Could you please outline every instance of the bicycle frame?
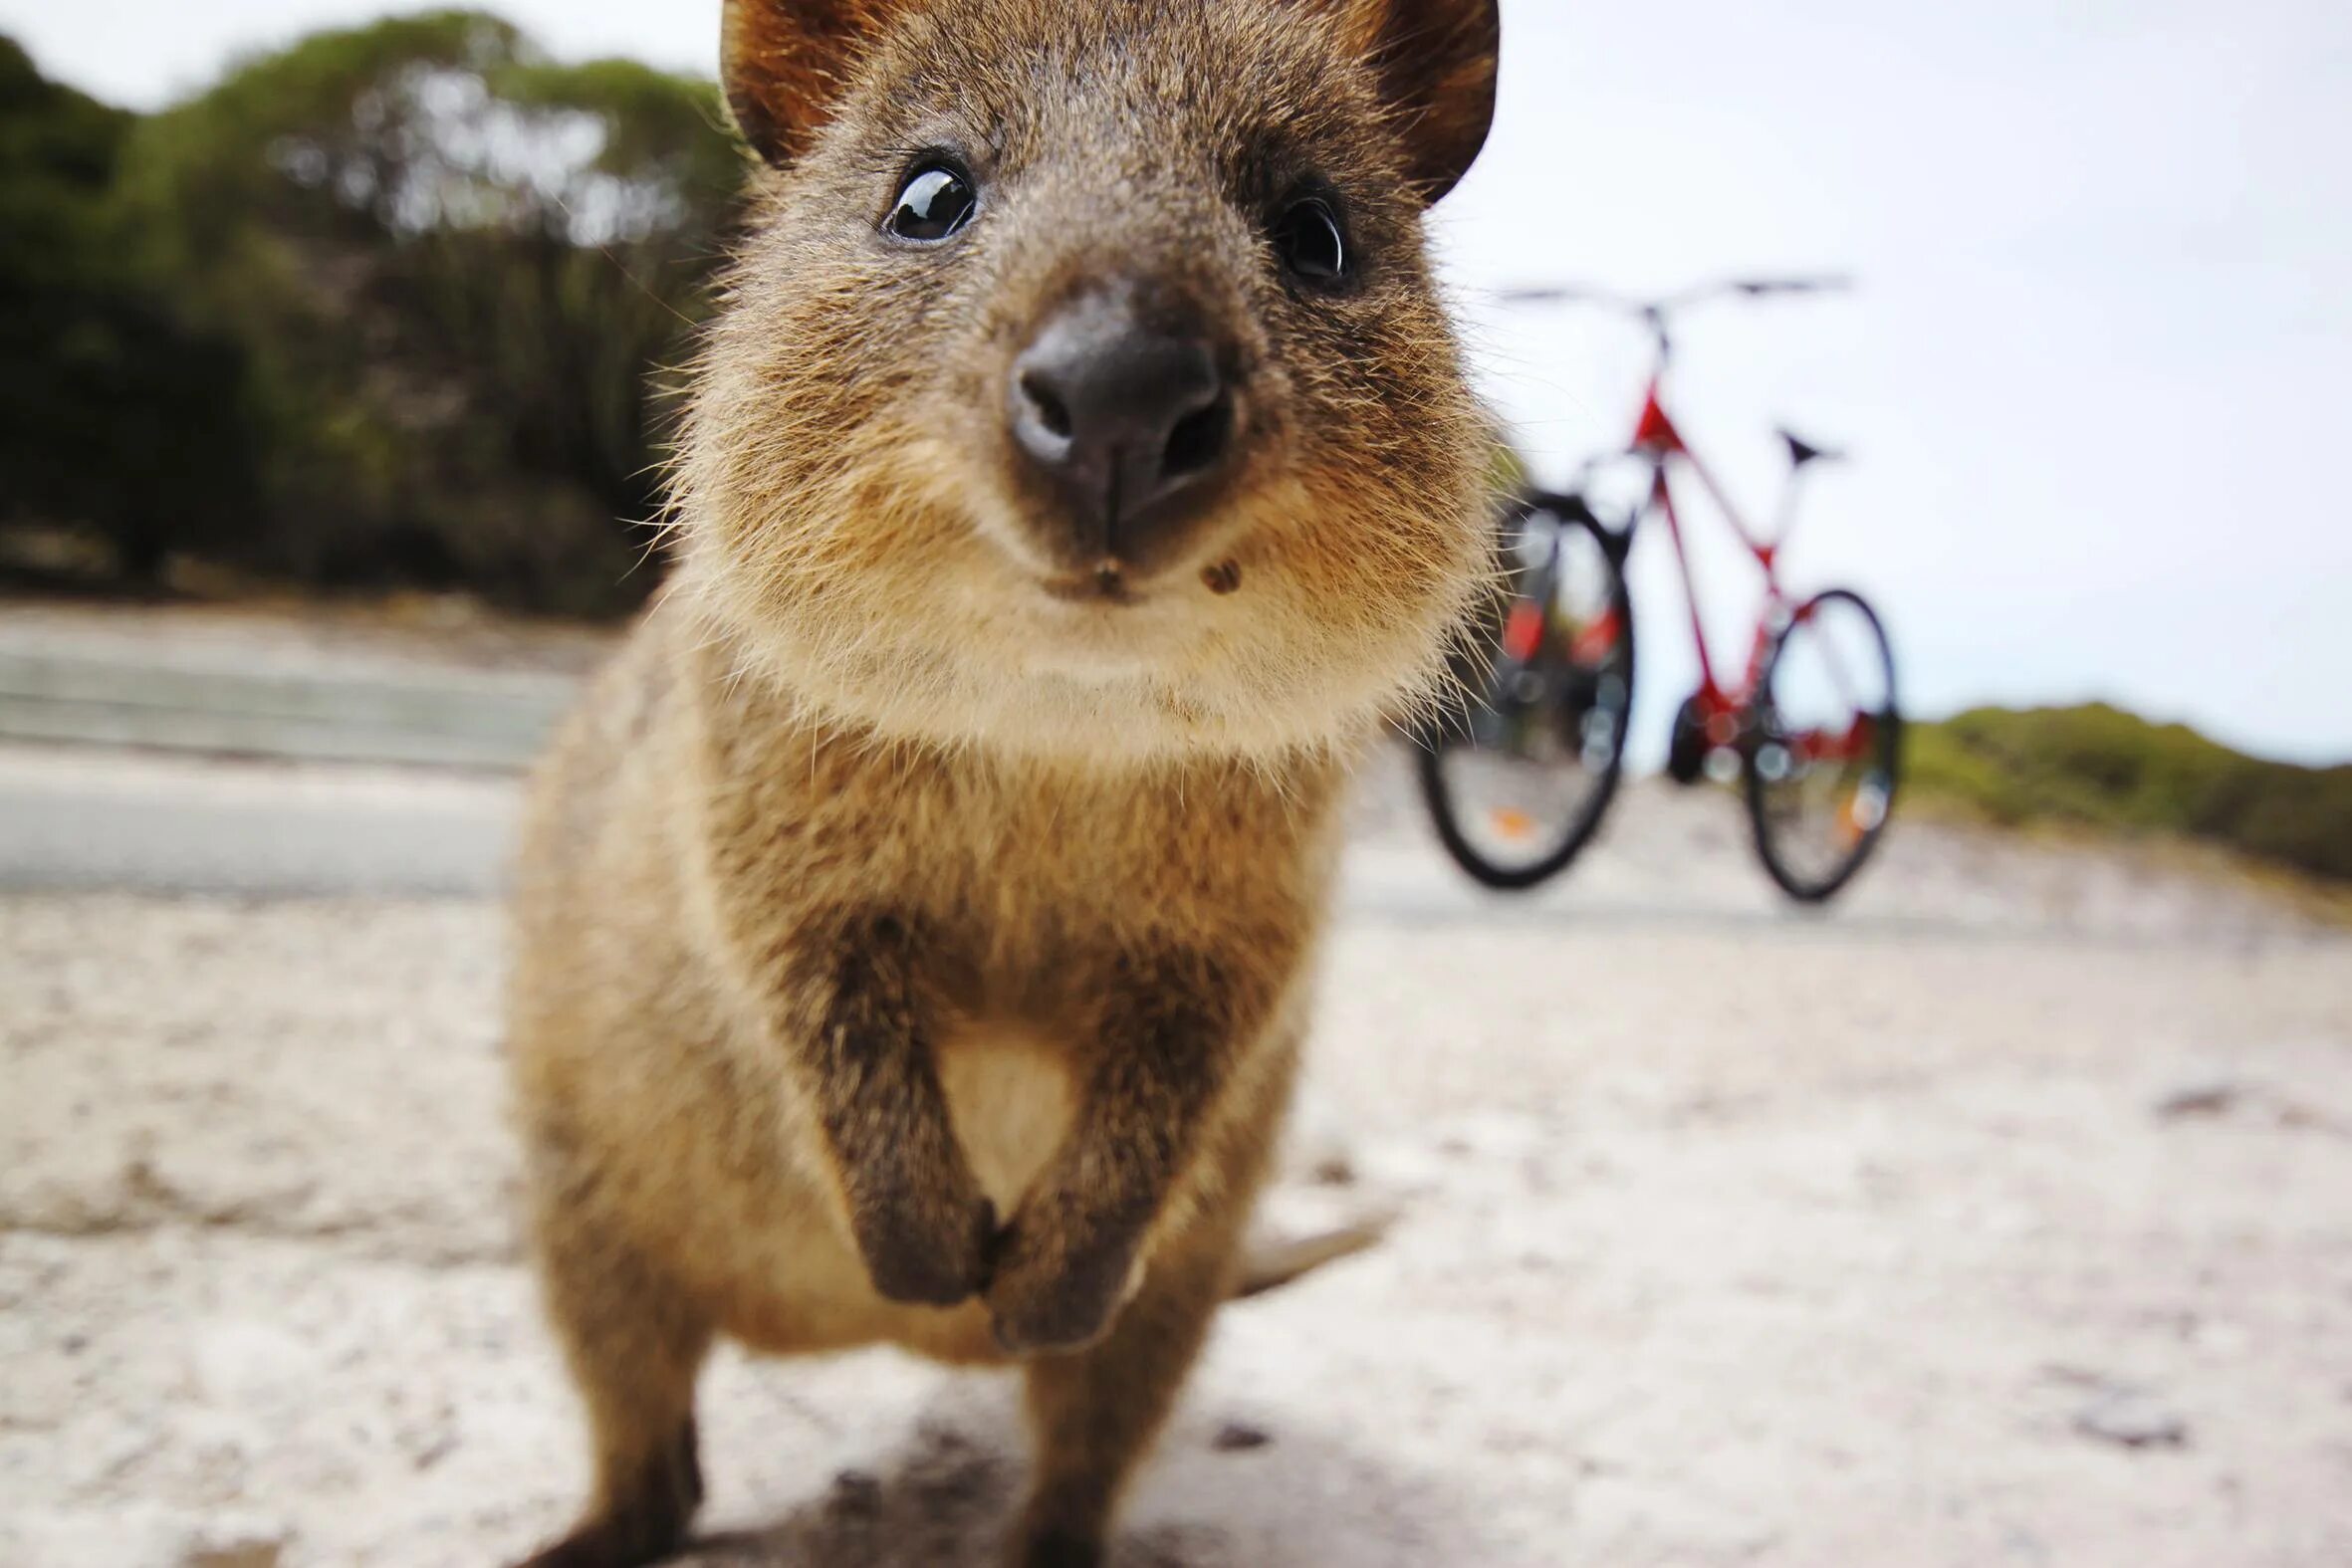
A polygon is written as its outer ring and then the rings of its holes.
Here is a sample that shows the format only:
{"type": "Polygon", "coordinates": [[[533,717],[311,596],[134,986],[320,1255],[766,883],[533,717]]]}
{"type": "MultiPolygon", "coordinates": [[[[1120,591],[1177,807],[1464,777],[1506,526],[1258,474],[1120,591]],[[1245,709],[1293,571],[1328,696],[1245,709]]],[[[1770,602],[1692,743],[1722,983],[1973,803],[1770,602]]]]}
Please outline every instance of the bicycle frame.
{"type": "MultiPolygon", "coordinates": [[[[1806,619],[1810,601],[1793,599],[1780,583],[1776,560],[1791,526],[1806,457],[1799,451],[1783,491],[1775,530],[1769,539],[1750,524],[1703,461],[1690,448],[1663,404],[1663,381],[1672,357],[1671,313],[1712,298],[1810,294],[1844,288],[1844,279],[1832,277],[1734,280],[1696,287],[1665,299],[1642,302],[1575,285],[1511,291],[1510,296],[1530,303],[1586,301],[1636,317],[1652,336],[1657,350],[1628,454],[1646,461],[1650,470],[1647,494],[1618,534],[1621,564],[1644,516],[1654,510],[1664,514],[1675,552],[1701,672],[1697,704],[1709,745],[1722,748],[1736,743],[1743,719],[1759,688],[1774,641],[1793,619],[1806,619]],[[1677,463],[1687,466],[1757,563],[1764,580],[1764,595],[1745,673],[1734,683],[1719,675],[1702,613],[1669,470],[1677,463]]],[[[1833,666],[1830,676],[1849,697],[1851,683],[1833,666]]],[[[1544,503],[1556,506],[1568,498],[1550,497],[1544,503]]]]}
{"type": "Polygon", "coordinates": [[[1643,516],[1654,509],[1665,517],[1692,628],[1701,675],[1698,702],[1710,746],[1729,746],[1737,740],[1741,719],[1757,687],[1773,638],[1795,606],[1778,578],[1777,556],[1789,529],[1798,474],[1792,473],[1783,494],[1780,525],[1773,538],[1766,539],[1749,523],[1698,455],[1691,450],[1663,405],[1663,363],[1650,377],[1629,452],[1650,464],[1648,495],[1626,530],[1628,548],[1643,516]],[[1745,672],[1734,685],[1719,678],[1692,571],[1680,514],[1669,479],[1670,468],[1678,461],[1690,471],[1759,567],[1764,580],[1764,596],[1745,672]]]}

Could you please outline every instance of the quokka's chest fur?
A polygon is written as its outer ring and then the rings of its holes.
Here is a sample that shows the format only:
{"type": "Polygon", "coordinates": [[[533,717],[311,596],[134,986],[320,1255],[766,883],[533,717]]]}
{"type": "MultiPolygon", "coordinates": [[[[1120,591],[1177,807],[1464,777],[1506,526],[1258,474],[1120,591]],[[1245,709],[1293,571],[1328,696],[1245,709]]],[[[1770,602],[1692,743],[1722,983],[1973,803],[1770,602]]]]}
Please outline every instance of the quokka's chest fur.
{"type": "MultiPolygon", "coordinates": [[[[1254,1144],[1280,1109],[1335,847],[1340,762],[1319,757],[1289,772],[1239,767],[1087,774],[983,754],[891,745],[796,711],[776,689],[749,685],[679,617],[657,610],[607,674],[539,784],[526,854],[518,1033],[529,1100],[567,1108],[551,1125],[593,1144],[603,1183],[639,1229],[727,1299],[738,1331],[759,1342],[843,1344],[884,1337],[963,1361],[990,1347],[985,1313],[938,1318],[881,1300],[840,1222],[823,1128],[825,1074],[862,1072],[855,1049],[811,1079],[786,1056],[794,1037],[838,1041],[871,1020],[823,1011],[845,976],[874,990],[881,1021],[920,1037],[960,1159],[1000,1217],[1018,1212],[1105,1092],[1114,1095],[1133,1041],[1212,1022],[1225,1090],[1198,1112],[1209,1144],[1245,1125],[1254,1144]],[[1169,1029],[1130,1012],[1167,1010],[1169,1029]],[[904,972],[870,979],[896,954],[904,972]]],[[[1229,1162],[1211,1157],[1167,1193],[1165,1220],[1178,1225],[1229,1162]]]]}
{"type": "Polygon", "coordinates": [[[672,700],[691,704],[697,734],[694,813],[700,858],[711,880],[758,902],[760,925],[796,929],[850,909],[885,912],[924,923],[933,978],[963,1015],[1016,1020],[1052,1033],[1066,1023],[1074,989],[1130,950],[1174,948],[1248,962],[1250,954],[1296,953],[1319,920],[1335,858],[1345,757],[1317,752],[1281,765],[1229,761],[1086,768],[980,751],[896,744],[793,712],[774,694],[731,684],[711,668],[707,652],[696,654],[672,700]]]}

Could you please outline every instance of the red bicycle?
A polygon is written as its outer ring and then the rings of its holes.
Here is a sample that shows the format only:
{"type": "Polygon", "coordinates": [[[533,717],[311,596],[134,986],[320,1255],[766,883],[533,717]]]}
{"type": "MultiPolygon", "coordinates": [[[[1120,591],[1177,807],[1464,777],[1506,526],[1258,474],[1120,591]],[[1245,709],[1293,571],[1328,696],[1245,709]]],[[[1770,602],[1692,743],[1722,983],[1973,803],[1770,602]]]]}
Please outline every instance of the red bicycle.
{"type": "Polygon", "coordinates": [[[1675,718],[1666,771],[1677,783],[1741,782],[1759,855],[1775,883],[1800,902],[1824,901],[1852,880],[1884,833],[1898,782],[1901,725],[1892,653],[1879,616],[1857,592],[1837,587],[1796,599],[1783,587],[1777,567],[1803,475],[1838,454],[1781,430],[1791,467],[1770,537],[1750,526],[1679,432],[1662,399],[1674,314],[1703,300],[1815,294],[1839,285],[1827,279],[1730,281],[1657,301],[1628,301],[1580,288],[1521,291],[1519,301],[1598,303],[1634,315],[1654,336],[1656,354],[1628,455],[1647,468],[1646,495],[1619,526],[1603,522],[1580,481],[1564,493],[1527,492],[1507,512],[1502,544],[1510,587],[1479,699],[1423,736],[1418,775],[1438,832],[1450,854],[1479,882],[1501,889],[1529,889],[1564,869],[1597,829],[1621,777],[1634,682],[1635,626],[1623,568],[1641,522],[1662,515],[1679,566],[1701,678],[1675,718]],[[1673,477],[1682,471],[1694,478],[1761,568],[1764,590],[1744,675],[1719,677],[1694,589],[1673,477]]]}

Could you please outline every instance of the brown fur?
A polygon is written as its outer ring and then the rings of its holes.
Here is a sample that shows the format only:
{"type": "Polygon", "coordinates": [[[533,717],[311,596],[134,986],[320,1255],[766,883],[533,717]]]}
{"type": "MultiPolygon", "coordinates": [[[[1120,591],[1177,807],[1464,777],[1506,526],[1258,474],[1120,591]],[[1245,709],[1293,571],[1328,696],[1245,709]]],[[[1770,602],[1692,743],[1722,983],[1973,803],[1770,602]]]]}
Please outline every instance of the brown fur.
{"type": "Polygon", "coordinates": [[[1398,39],[1446,7],[1405,0],[734,0],[728,19],[730,97],[772,170],[703,368],[677,475],[679,576],[566,730],[535,784],[518,891],[512,1048],[549,1308],[588,1407],[598,1489],[582,1527],[535,1563],[611,1566],[651,1561],[678,1544],[700,1494],[692,1382],[715,1335],[784,1355],[887,1341],[956,1363],[1027,1362],[1040,1471],[1013,1549],[1028,1564],[1094,1562],[1113,1506],[1235,1277],[1237,1244],[1288,1100],[1352,750],[1400,696],[1422,688],[1481,563],[1480,432],[1420,249],[1420,204],[1475,154],[1492,92],[1493,10],[1479,0],[1416,57],[1398,39]],[[1051,592],[1060,562],[1001,426],[1005,367],[1042,312],[1106,275],[1177,293],[1217,324],[1241,376],[1241,464],[1173,560],[1116,602],[1051,592]],[[1343,201],[1361,269],[1346,293],[1309,299],[1285,286],[1257,224],[1301,177],[1343,201]],[[910,252],[874,234],[914,148],[960,152],[984,192],[980,217],[952,244],[910,252]]]}

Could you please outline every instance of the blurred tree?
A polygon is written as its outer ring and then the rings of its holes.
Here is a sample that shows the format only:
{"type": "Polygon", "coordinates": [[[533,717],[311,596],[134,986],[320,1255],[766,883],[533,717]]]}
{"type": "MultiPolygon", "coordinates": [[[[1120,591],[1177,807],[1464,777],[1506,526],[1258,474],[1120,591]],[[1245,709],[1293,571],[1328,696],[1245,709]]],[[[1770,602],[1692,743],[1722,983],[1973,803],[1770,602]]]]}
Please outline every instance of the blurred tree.
{"type": "Polygon", "coordinates": [[[644,595],[653,573],[634,571],[659,501],[659,389],[648,380],[707,311],[707,286],[725,245],[743,165],[714,89],[627,62],[552,65],[510,24],[453,10],[319,35],[234,69],[214,90],[131,127],[122,154],[118,196],[140,269],[167,285],[180,320],[245,349],[244,408],[259,437],[260,517],[231,553],[244,565],[321,584],[467,586],[508,605],[571,612],[615,612],[644,595]]]}
{"type": "Polygon", "coordinates": [[[192,335],[159,306],[125,256],[110,202],[114,176],[132,117],[43,78],[19,46],[0,37],[0,360],[9,368],[0,381],[0,524],[35,521],[93,530],[113,547],[119,574],[151,584],[168,549],[244,523],[254,503],[250,446],[239,412],[240,354],[225,340],[192,335]]]}

